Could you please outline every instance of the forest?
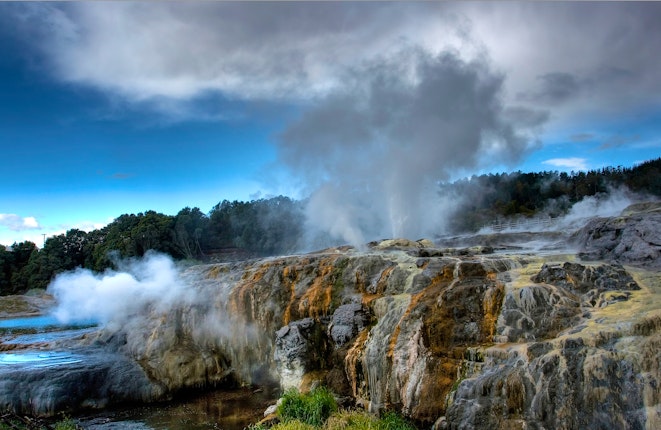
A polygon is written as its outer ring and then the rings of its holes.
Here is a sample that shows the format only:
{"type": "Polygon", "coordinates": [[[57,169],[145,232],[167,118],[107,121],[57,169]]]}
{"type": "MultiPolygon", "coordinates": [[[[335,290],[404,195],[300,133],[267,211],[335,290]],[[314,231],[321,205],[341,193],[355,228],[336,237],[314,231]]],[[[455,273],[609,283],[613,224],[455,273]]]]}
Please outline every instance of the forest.
{"type": "MultiPolygon", "coordinates": [[[[35,288],[45,288],[58,273],[81,267],[100,272],[109,268],[115,268],[119,259],[142,256],[151,250],[167,254],[178,260],[208,261],[216,256],[231,253],[235,255],[256,257],[287,254],[298,250],[304,233],[304,209],[306,202],[279,196],[245,202],[223,200],[206,213],[197,208],[186,207],[173,216],[151,211],[135,214],[123,214],[103,228],[89,232],[73,229],[63,234],[48,238],[41,249],[29,241],[14,244],[7,248],[0,246],[0,295],[19,294],[35,288]]],[[[449,221],[453,233],[472,232],[498,218],[544,215],[558,216],[567,212],[573,204],[588,196],[607,194],[611,189],[625,187],[634,192],[652,197],[661,197],[661,157],[629,168],[611,167],[585,172],[508,173],[481,175],[439,185],[439,192],[464,202],[449,221]]]]}

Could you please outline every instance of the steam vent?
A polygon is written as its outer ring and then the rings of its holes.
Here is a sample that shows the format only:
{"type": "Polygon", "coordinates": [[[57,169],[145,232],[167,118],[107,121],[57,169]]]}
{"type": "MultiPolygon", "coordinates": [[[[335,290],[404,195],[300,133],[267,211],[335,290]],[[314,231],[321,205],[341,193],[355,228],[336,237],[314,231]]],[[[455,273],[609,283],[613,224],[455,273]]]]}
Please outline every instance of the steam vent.
{"type": "Polygon", "coordinates": [[[504,236],[488,235],[471,239],[474,246],[394,239],[371,243],[364,249],[332,248],[310,254],[187,267],[178,276],[188,289],[167,307],[150,301],[130,315],[69,338],[55,338],[19,345],[3,340],[4,351],[65,351],[65,362],[49,367],[0,365],[0,403],[20,413],[43,415],[105,406],[122,401],[151,401],[167,399],[180,390],[240,384],[306,389],[318,381],[351,404],[375,413],[396,409],[422,428],[453,429],[661,429],[661,277],[659,273],[661,213],[659,204],[630,209],[618,217],[597,220],[534,250],[521,244],[503,246],[504,236]]]}

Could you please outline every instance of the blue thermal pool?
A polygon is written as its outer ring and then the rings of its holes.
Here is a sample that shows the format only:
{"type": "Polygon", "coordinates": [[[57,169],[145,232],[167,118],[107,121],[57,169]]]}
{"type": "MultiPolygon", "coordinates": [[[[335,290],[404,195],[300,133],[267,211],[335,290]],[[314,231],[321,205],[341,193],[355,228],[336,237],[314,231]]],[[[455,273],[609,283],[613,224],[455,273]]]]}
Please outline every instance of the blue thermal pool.
{"type": "Polygon", "coordinates": [[[48,367],[66,364],[78,363],[83,361],[83,356],[66,352],[46,351],[44,352],[31,352],[9,353],[0,353],[0,366],[28,366],[34,368],[48,367]]]}

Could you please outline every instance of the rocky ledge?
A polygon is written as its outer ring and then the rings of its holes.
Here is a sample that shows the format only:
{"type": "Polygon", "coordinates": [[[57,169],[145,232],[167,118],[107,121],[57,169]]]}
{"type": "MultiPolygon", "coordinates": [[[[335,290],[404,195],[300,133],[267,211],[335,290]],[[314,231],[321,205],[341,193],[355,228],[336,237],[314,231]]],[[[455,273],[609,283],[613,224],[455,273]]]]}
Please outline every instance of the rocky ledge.
{"type": "Polygon", "coordinates": [[[143,322],[133,321],[122,349],[140,363],[148,376],[166,391],[227,383],[264,384],[305,389],[318,380],[349,402],[377,413],[394,408],[424,427],[456,428],[656,428],[661,422],[659,387],[661,383],[661,290],[658,273],[609,263],[579,263],[571,254],[541,257],[485,254],[466,250],[449,255],[422,246],[406,246],[387,247],[364,252],[342,250],[234,264],[200,266],[189,269],[186,275],[204,299],[166,314],[145,314],[143,322]]]}
{"type": "MultiPolygon", "coordinates": [[[[374,412],[395,409],[422,426],[438,428],[661,428],[661,278],[652,259],[632,267],[627,260],[582,262],[573,254],[494,254],[489,247],[442,249],[427,241],[390,240],[371,244],[365,252],[346,247],[305,255],[190,267],[181,276],[191,292],[178,305],[168,309],[147,305],[141,312],[80,339],[77,347],[109,351],[123,358],[105,368],[96,389],[83,394],[97,402],[130,399],[123,384],[110,384],[106,381],[146,381],[133,400],[159,400],[181,389],[236,384],[261,384],[305,389],[319,380],[348,402],[374,412]],[[126,360],[140,365],[127,367],[126,360]]],[[[54,391],[44,385],[21,385],[34,411],[42,398],[46,409],[54,391]]],[[[587,253],[595,243],[591,233],[575,236],[587,253]]],[[[90,372],[77,372],[78,383],[88,385],[90,372]]],[[[83,395],[67,404],[72,409],[85,406],[83,395]]],[[[12,407],[11,392],[0,392],[0,401],[12,407]]],[[[3,387],[13,387],[6,377],[3,387]]]]}

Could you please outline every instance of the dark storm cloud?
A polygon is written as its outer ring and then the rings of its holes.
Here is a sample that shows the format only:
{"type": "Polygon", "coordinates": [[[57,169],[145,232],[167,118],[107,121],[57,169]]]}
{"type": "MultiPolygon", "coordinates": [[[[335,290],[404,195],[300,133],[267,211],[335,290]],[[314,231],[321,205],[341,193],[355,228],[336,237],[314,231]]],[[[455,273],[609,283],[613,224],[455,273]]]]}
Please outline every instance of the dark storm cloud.
{"type": "Polygon", "coordinates": [[[539,87],[532,92],[519,94],[518,99],[522,101],[554,105],[563,103],[572,99],[578,96],[581,88],[578,78],[570,73],[558,72],[553,72],[542,75],[538,77],[539,87]]]}
{"type": "Polygon", "coordinates": [[[512,124],[517,127],[526,128],[535,128],[540,127],[548,121],[550,117],[549,111],[519,106],[507,107],[504,113],[506,119],[512,124]]]}
{"type": "MultiPolygon", "coordinates": [[[[434,56],[420,49],[412,48],[352,71],[345,81],[345,90],[329,96],[288,127],[280,136],[279,159],[296,174],[303,175],[313,190],[308,212],[315,226],[353,243],[382,236],[398,236],[415,237],[439,231],[442,226],[442,205],[435,184],[459,169],[472,168],[485,163],[515,162],[527,151],[529,140],[507,121],[501,98],[503,76],[492,71],[486,59],[466,62],[449,52],[434,56]]],[[[539,124],[543,118],[539,116],[533,123],[539,124]]]]}

